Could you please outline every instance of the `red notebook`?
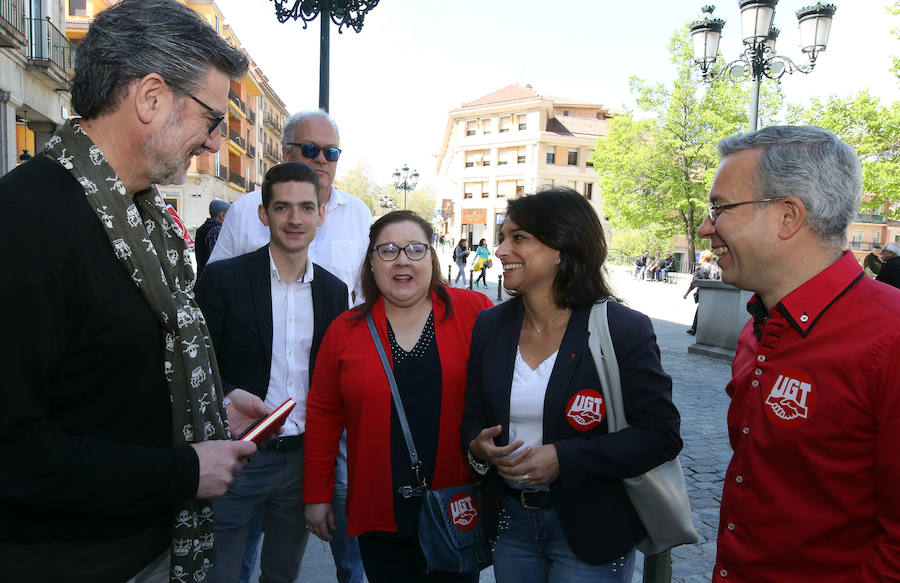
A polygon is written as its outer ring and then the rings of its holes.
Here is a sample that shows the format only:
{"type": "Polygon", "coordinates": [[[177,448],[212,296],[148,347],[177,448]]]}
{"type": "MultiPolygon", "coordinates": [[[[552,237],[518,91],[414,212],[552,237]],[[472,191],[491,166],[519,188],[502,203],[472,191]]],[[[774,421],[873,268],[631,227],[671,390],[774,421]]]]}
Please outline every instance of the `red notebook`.
{"type": "Polygon", "coordinates": [[[238,437],[239,440],[248,441],[252,441],[258,445],[260,445],[272,438],[277,436],[287,417],[296,404],[293,398],[289,398],[273,411],[267,415],[262,417],[256,421],[238,437]]]}

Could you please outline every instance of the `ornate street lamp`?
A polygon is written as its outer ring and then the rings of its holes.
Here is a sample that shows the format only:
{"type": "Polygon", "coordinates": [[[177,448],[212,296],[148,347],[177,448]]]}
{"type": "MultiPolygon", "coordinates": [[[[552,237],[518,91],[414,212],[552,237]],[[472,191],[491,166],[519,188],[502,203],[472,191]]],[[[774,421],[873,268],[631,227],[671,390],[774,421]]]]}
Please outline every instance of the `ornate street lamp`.
{"type": "Polygon", "coordinates": [[[800,28],[801,51],[808,56],[809,64],[798,64],[789,58],[775,53],[775,45],[779,32],[772,24],[777,0],[738,0],[741,13],[743,51],[740,56],[717,71],[712,70],[717,57],[719,41],[725,20],[711,16],[715,6],[709,5],[701,8],[705,16],[690,25],[693,47],[694,60],[699,66],[705,81],[709,82],[727,74],[736,82],[752,78],[754,82],[750,106],[750,132],[757,130],[760,86],[763,76],[778,82],[785,73],[810,73],[814,68],[818,53],[825,50],[835,9],[835,4],[820,2],[800,9],[796,14],[800,28]]]}
{"type": "Polygon", "coordinates": [[[419,174],[415,169],[410,176],[408,165],[404,164],[401,170],[395,170],[393,174],[394,186],[395,188],[404,192],[404,198],[403,209],[407,210],[407,194],[415,189],[419,178],[419,174]]]}
{"type": "Polygon", "coordinates": [[[272,0],[275,4],[276,17],[280,23],[285,23],[288,19],[299,20],[303,21],[303,28],[307,29],[307,23],[312,22],[321,12],[320,57],[320,64],[319,107],[327,113],[329,98],[329,20],[338,26],[338,31],[341,35],[344,27],[351,28],[358,33],[362,30],[365,15],[377,5],[380,0],[272,0]]]}

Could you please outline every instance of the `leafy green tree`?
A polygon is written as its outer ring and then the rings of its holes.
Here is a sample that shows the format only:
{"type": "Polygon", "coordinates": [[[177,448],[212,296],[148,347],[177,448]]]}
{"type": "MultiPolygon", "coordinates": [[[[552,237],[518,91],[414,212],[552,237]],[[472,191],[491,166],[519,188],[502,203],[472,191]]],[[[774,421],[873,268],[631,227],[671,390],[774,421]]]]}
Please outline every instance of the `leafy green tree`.
{"type": "MultiPolygon", "coordinates": [[[[898,78],[898,81],[900,81],[900,57],[893,57],[894,65],[892,69],[895,73],[898,78]]],[[[893,14],[900,16],[900,1],[896,1],[893,7],[888,6],[888,11],[893,14]]],[[[900,27],[899,27],[893,31],[898,37],[900,40],[900,27]]]]}
{"type": "MultiPolygon", "coordinates": [[[[688,257],[694,257],[697,240],[697,230],[705,217],[709,188],[719,162],[716,147],[718,140],[747,128],[748,84],[734,84],[730,79],[719,79],[708,84],[702,81],[697,67],[693,63],[689,34],[686,27],[674,35],[670,45],[671,59],[677,70],[677,77],[670,88],[661,84],[651,85],[636,77],[631,80],[632,92],[636,94],[638,109],[651,115],[648,119],[639,120],[630,115],[616,117],[608,121],[606,136],[598,139],[592,159],[603,195],[603,206],[614,227],[645,228],[652,226],[658,232],[669,237],[680,234],[688,240],[688,257]]],[[[772,83],[764,84],[760,102],[760,127],[772,122],[781,108],[782,100],[780,90],[772,83]]]]}
{"type": "Polygon", "coordinates": [[[371,169],[363,161],[359,161],[347,174],[335,179],[334,185],[339,189],[354,195],[361,199],[373,212],[379,212],[379,197],[382,191],[382,187],[378,185],[371,174],[371,169]]]}
{"type": "Polygon", "coordinates": [[[867,194],[860,210],[865,213],[885,215],[891,220],[900,220],[900,209],[893,208],[885,212],[885,206],[900,200],[900,101],[887,106],[881,104],[879,98],[873,96],[867,90],[845,99],[833,95],[826,100],[815,99],[807,106],[792,105],[787,109],[789,123],[817,125],[833,132],[856,149],[863,168],[863,191],[867,194]]]}

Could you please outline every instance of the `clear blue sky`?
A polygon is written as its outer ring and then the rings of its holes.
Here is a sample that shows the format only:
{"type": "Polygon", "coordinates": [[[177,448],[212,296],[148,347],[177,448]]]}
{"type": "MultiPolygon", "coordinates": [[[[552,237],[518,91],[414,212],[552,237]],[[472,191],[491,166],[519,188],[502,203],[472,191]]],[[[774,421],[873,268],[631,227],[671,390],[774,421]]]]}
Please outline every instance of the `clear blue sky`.
{"type": "MultiPolygon", "coordinates": [[[[331,111],[340,125],[343,151],[338,176],[363,159],[378,182],[389,182],[392,171],[406,162],[419,171],[425,183],[435,178],[435,153],[441,145],[448,111],[511,83],[531,84],[538,93],[599,102],[617,109],[634,107],[627,81],[633,74],[650,81],[668,82],[674,74],[667,49],[674,30],[700,15],[700,6],[711,0],[635,0],[630,2],[587,0],[383,0],[367,17],[361,33],[331,29],[331,111]]],[[[788,101],[798,103],[815,96],[848,95],[867,87],[886,102],[900,101],[900,86],[890,71],[890,56],[900,56],[900,43],[890,29],[900,28],[900,18],[886,14],[886,6],[894,0],[833,0],[837,8],[828,49],[821,56],[813,74],[786,76],[782,82],[788,101]]],[[[318,107],[319,19],[303,31],[301,23],[277,23],[272,0],[216,0],[238,37],[292,111],[318,107]]],[[[777,51],[800,62],[806,62],[800,52],[795,11],[815,0],[780,0],[774,22],[782,30],[777,51]]],[[[737,0],[718,0],[716,15],[727,20],[720,49],[731,60],[740,52],[740,16],[737,0]]]]}

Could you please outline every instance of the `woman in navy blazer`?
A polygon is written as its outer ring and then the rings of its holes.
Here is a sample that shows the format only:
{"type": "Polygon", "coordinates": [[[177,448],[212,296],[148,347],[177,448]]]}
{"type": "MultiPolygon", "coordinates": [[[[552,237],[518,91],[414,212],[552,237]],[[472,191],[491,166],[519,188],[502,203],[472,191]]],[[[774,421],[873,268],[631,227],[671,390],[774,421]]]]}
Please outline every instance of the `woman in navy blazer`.
{"type": "Polygon", "coordinates": [[[631,428],[609,434],[597,370],[588,347],[588,320],[592,304],[612,297],[602,271],[607,250],[602,228],[593,207],[572,189],[557,187],[510,201],[496,254],[504,266],[504,284],[516,297],[478,315],[469,356],[465,412],[460,436],[473,470],[483,476],[482,518],[488,535],[494,542],[494,566],[497,582],[530,582],[631,581],[635,545],[646,533],[622,486],[622,478],[638,475],[676,457],[682,446],[679,414],[671,400],[671,379],[661,368],[659,352],[650,320],[640,313],[613,302],[607,307],[611,334],[620,369],[625,414],[631,428]]]}

